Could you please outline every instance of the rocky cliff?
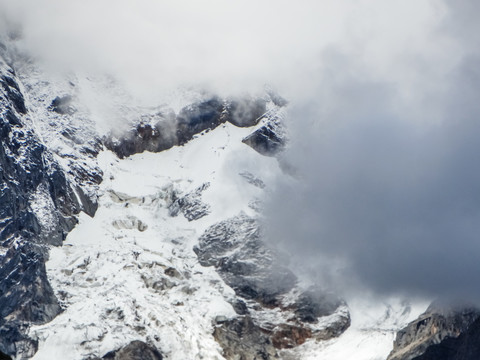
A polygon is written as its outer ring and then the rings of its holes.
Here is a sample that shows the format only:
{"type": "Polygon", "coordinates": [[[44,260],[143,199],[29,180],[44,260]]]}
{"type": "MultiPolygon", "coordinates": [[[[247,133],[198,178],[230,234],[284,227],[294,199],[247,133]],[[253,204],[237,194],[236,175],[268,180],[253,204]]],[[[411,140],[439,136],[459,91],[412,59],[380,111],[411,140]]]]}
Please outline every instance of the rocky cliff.
{"type": "MultiPolygon", "coordinates": [[[[443,353],[442,357],[433,357],[436,359],[453,359],[453,345],[451,351],[443,351],[452,343],[459,347],[465,347],[464,343],[473,337],[475,333],[474,327],[470,329],[479,318],[480,312],[477,308],[470,306],[453,306],[434,302],[418,319],[411,323],[404,329],[398,332],[394,343],[394,347],[388,358],[390,360],[431,359],[434,354],[443,353]],[[460,340],[460,335],[463,340],[460,340]]],[[[473,359],[473,357],[462,357],[462,359],[473,359]]]]}

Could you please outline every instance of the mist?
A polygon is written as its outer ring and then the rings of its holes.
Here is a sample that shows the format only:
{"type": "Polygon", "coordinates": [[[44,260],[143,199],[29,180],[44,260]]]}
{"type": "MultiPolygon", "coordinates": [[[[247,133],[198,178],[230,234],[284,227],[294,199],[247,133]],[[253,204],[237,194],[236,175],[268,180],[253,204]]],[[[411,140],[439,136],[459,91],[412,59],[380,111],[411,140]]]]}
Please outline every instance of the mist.
{"type": "Polygon", "coordinates": [[[89,74],[109,74],[140,98],[160,96],[163,92],[181,86],[196,86],[223,93],[257,91],[267,83],[275,85],[285,82],[285,73],[290,72],[303,62],[308,62],[326,44],[339,37],[342,30],[342,15],[348,11],[348,2],[326,1],[320,4],[312,0],[301,2],[293,7],[287,0],[255,2],[251,0],[240,2],[217,0],[196,1],[192,0],[170,1],[141,0],[137,1],[94,0],[67,2],[59,0],[22,0],[18,1],[0,0],[0,10],[4,12],[4,17],[21,28],[22,39],[19,45],[32,56],[57,70],[81,72],[89,74]]]}
{"type": "Polygon", "coordinates": [[[295,175],[281,178],[267,205],[266,219],[270,240],[281,245],[315,275],[332,286],[345,287],[363,286],[378,293],[402,292],[438,296],[478,296],[480,242],[476,240],[480,229],[480,170],[475,157],[480,151],[479,101],[479,30],[475,16],[480,8],[474,0],[386,0],[304,0],[296,2],[276,0],[234,2],[225,0],[125,1],[0,0],[0,32],[5,33],[14,30],[19,32],[18,48],[54,72],[72,72],[86,76],[104,74],[112,77],[137,99],[153,104],[160,102],[165,93],[180,87],[197,87],[226,96],[236,93],[258,92],[267,84],[290,100],[289,115],[290,141],[281,161],[295,169],[295,175]]]}
{"type": "Polygon", "coordinates": [[[480,249],[480,169],[477,158],[480,151],[480,75],[478,47],[479,33],[471,14],[478,6],[468,1],[446,3],[443,15],[426,29],[433,43],[423,49],[406,47],[401,60],[386,63],[392,74],[386,73],[350,53],[336,50],[325,53],[323,83],[317,83],[318,99],[306,99],[290,108],[292,139],[283,161],[295,170],[295,177],[281,179],[267,210],[270,239],[289,250],[302,270],[319,282],[343,292],[363,290],[385,295],[398,294],[478,301],[480,297],[479,263],[480,249]]]}

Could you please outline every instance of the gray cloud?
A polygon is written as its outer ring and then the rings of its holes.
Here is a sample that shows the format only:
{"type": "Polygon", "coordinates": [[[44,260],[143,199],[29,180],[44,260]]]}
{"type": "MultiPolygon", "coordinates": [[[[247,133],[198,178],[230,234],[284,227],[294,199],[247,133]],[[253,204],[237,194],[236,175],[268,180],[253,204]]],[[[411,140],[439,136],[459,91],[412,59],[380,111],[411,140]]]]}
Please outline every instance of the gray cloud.
{"type": "Polygon", "coordinates": [[[429,29],[441,45],[448,44],[443,55],[436,58],[438,51],[435,47],[412,54],[407,79],[398,81],[396,75],[381,74],[368,66],[359,65],[349,53],[328,54],[330,75],[317,93],[328,91],[328,95],[294,108],[290,115],[294,131],[291,147],[285,156],[287,161],[297,167],[298,179],[281,181],[270,204],[268,215],[271,241],[280,242],[306,265],[331,282],[330,286],[348,287],[358,284],[381,293],[407,292],[420,295],[452,297],[478,297],[480,293],[480,240],[480,167],[478,163],[480,127],[480,69],[475,44],[479,33],[470,12],[474,2],[462,1],[448,4],[441,21],[429,29]],[[434,71],[423,71],[422,63],[430,58],[434,71]],[[450,48],[458,48],[458,53],[447,53],[450,48]],[[464,34],[462,24],[469,30],[464,34]]]}

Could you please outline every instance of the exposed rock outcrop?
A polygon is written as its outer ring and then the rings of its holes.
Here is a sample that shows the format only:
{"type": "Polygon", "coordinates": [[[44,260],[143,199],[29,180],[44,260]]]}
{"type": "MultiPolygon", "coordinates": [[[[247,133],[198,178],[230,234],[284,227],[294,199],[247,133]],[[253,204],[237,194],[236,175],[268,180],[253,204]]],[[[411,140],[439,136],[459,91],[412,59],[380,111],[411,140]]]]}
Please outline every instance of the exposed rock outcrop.
{"type": "Polygon", "coordinates": [[[72,96],[68,95],[66,95],[62,97],[58,96],[54,99],[49,107],[49,110],[55,111],[57,113],[63,115],[73,115],[76,111],[75,107],[72,104],[73,100],[72,96]]]}
{"type": "Polygon", "coordinates": [[[277,113],[272,114],[266,114],[266,119],[265,124],[243,139],[243,142],[248,145],[261,154],[267,156],[273,156],[277,154],[282,150],[283,150],[286,144],[286,138],[283,121],[277,113]]]}
{"type": "Polygon", "coordinates": [[[75,216],[81,209],[73,190],[67,181],[63,172],[53,158],[39,142],[31,130],[25,128],[19,118],[8,104],[8,99],[0,96],[0,103],[3,99],[2,113],[0,115],[0,135],[2,142],[0,149],[0,165],[2,169],[0,184],[2,189],[0,205],[0,219],[2,227],[0,231],[0,240],[4,241],[14,236],[22,236],[28,238],[34,237],[38,240],[50,244],[59,245],[76,223],[75,216]],[[43,211],[49,212],[48,216],[44,216],[43,211]]]}
{"type": "Polygon", "coordinates": [[[222,346],[224,350],[224,356],[228,359],[256,360],[273,359],[279,359],[278,350],[273,346],[272,341],[253,321],[249,315],[227,320],[215,326],[214,333],[214,337],[222,346]]]}
{"type": "Polygon", "coordinates": [[[37,349],[36,341],[25,335],[30,324],[41,324],[52,320],[61,310],[46,275],[45,262],[48,257],[48,245],[61,245],[67,234],[77,223],[76,215],[83,209],[93,214],[95,210],[92,199],[84,193],[83,201],[78,198],[79,190],[70,182],[69,177],[50,151],[40,141],[32,126],[22,92],[14,71],[0,59],[0,195],[0,239],[3,250],[0,260],[0,349],[4,354],[25,358],[31,357],[37,349]]]}
{"type": "Polygon", "coordinates": [[[31,324],[40,324],[48,322],[61,312],[60,306],[48,281],[45,266],[45,249],[32,243],[24,242],[10,248],[0,260],[0,313],[0,347],[3,352],[12,355],[33,356],[37,349],[36,341],[28,338],[24,332],[31,324]]]}
{"type": "Polygon", "coordinates": [[[191,140],[194,135],[208,129],[213,129],[225,121],[222,117],[224,106],[223,101],[217,97],[213,97],[212,99],[194,104],[183,108],[178,115],[168,110],[158,112],[150,119],[149,123],[142,122],[126,133],[119,136],[112,134],[104,140],[105,146],[114,152],[121,158],[146,151],[155,152],[163,151],[177,145],[181,145],[191,140]]]}
{"type": "Polygon", "coordinates": [[[317,287],[306,289],[299,288],[296,276],[286,267],[283,255],[265,244],[261,228],[255,219],[242,214],[232,219],[221,222],[211,227],[200,237],[198,246],[194,248],[202,266],[214,266],[222,278],[235,292],[238,297],[231,303],[239,317],[216,323],[214,335],[223,348],[227,359],[269,359],[278,356],[276,349],[284,349],[298,346],[310,338],[326,340],[340,335],[350,326],[350,319],[348,310],[341,299],[317,287]],[[257,335],[250,336],[246,332],[257,335]]]}
{"type": "Polygon", "coordinates": [[[232,287],[240,297],[250,300],[254,300],[266,306],[275,306],[279,304],[279,296],[292,290],[296,283],[296,276],[278,261],[278,254],[273,250],[266,247],[262,240],[260,227],[255,219],[244,215],[241,215],[235,218],[221,222],[211,227],[200,237],[198,246],[194,249],[202,266],[214,266],[228,285],[232,287]]]}
{"type": "Polygon", "coordinates": [[[163,358],[160,352],[155,348],[141,341],[133,341],[124,347],[120,349],[106,353],[102,358],[89,359],[92,360],[102,360],[100,359],[109,360],[162,360],[163,358]]]}
{"type": "Polygon", "coordinates": [[[409,360],[417,358],[423,354],[433,345],[439,344],[448,338],[456,338],[463,333],[467,332],[471,325],[479,319],[480,315],[479,309],[472,307],[454,307],[433,303],[418,319],[412,322],[404,329],[398,332],[394,343],[394,347],[387,360],[409,360]]]}
{"type": "MultiPolygon", "coordinates": [[[[250,127],[257,124],[266,112],[266,99],[247,97],[223,100],[215,95],[206,100],[195,103],[185,107],[177,114],[167,109],[160,110],[146,117],[147,121],[142,121],[124,134],[111,134],[104,139],[105,146],[114,152],[121,158],[146,151],[155,152],[160,152],[177,145],[183,145],[192,139],[194,135],[211,130],[223,123],[228,122],[240,127],[250,127]]],[[[273,148],[274,144],[268,147],[273,148]]]]}
{"type": "Polygon", "coordinates": [[[414,360],[475,360],[480,359],[480,319],[477,319],[474,323],[470,325],[466,331],[456,338],[452,337],[447,337],[438,344],[435,344],[428,347],[424,354],[414,358],[414,360]]]}
{"type": "MultiPolygon", "coordinates": [[[[81,208],[74,191],[66,178],[65,174],[53,157],[41,143],[31,129],[26,126],[16,110],[8,91],[0,92],[0,136],[2,140],[0,148],[0,166],[2,170],[0,181],[0,186],[2,190],[0,205],[0,240],[4,241],[18,236],[55,245],[59,245],[76,223],[75,215],[79,213],[81,208]]],[[[2,80],[3,87],[13,88],[17,97],[16,102],[21,94],[17,91],[18,87],[15,83],[13,70],[4,65],[2,71],[11,75],[8,81],[2,80]]]]}
{"type": "Polygon", "coordinates": [[[149,123],[138,123],[134,128],[123,134],[111,134],[103,140],[105,147],[115,153],[118,157],[123,158],[137,153],[141,153],[145,151],[158,152],[168,149],[176,145],[179,145],[179,141],[176,135],[176,121],[174,112],[165,112],[161,111],[153,115],[154,120],[149,123]]]}

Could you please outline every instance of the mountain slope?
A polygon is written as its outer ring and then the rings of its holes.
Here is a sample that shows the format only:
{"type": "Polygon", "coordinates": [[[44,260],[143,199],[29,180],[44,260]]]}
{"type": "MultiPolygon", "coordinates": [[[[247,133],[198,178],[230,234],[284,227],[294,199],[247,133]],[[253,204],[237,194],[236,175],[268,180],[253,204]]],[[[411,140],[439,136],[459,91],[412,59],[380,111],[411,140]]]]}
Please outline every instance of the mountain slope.
{"type": "MultiPolygon", "coordinates": [[[[262,205],[279,177],[285,176],[275,156],[287,144],[284,126],[286,101],[270,92],[258,97],[222,98],[209,93],[179,90],[175,96],[175,104],[162,104],[152,107],[138,106],[115,82],[107,79],[45,73],[32,59],[4,54],[17,69],[16,74],[9,65],[2,65],[2,173],[2,197],[9,200],[0,203],[2,244],[0,295],[2,309],[0,350],[18,359],[107,359],[134,356],[171,359],[195,359],[328,358],[385,357],[391,347],[394,332],[404,326],[419,310],[409,310],[408,304],[384,304],[366,321],[360,320],[368,305],[350,305],[328,289],[299,277],[289,268],[288,256],[275,248],[274,241],[266,241],[262,227],[262,205]]],[[[383,301],[374,299],[374,308],[383,301]]]]}

